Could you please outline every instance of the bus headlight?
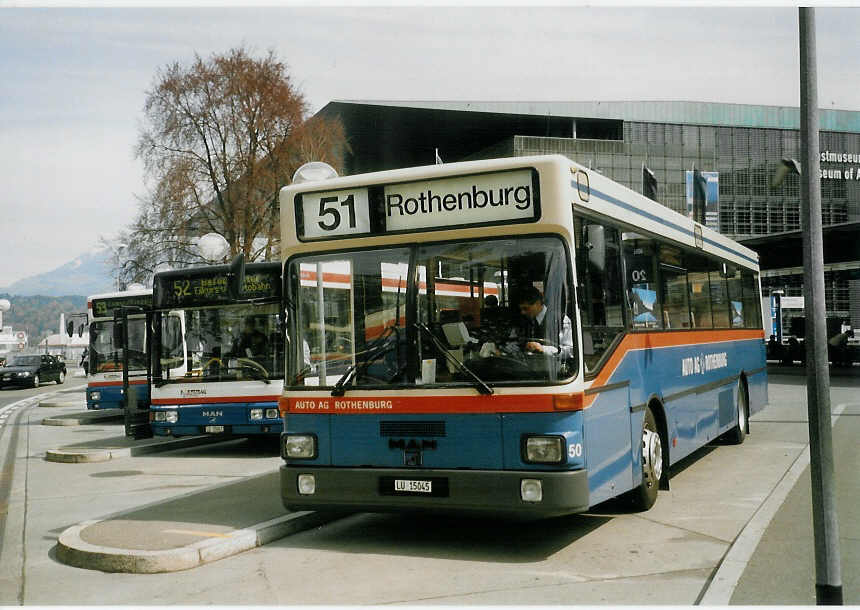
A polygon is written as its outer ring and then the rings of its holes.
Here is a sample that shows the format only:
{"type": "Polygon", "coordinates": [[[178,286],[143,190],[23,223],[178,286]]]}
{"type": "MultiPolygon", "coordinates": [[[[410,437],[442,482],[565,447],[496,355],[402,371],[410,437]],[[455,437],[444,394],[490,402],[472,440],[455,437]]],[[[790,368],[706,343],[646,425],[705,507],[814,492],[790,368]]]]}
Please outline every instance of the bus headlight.
{"type": "Polygon", "coordinates": [[[94,391],[90,393],[90,399],[93,401],[100,401],[101,396],[100,395],[100,391],[94,391]]]}
{"type": "Polygon", "coordinates": [[[256,408],[250,410],[250,419],[253,420],[262,420],[263,418],[263,409],[256,408]]]}
{"type": "Polygon", "coordinates": [[[283,450],[283,457],[286,459],[312,459],[316,457],[316,436],[307,434],[303,435],[290,434],[282,436],[283,450]]]}
{"type": "Polygon", "coordinates": [[[154,411],[154,421],[162,423],[169,423],[173,424],[178,422],[178,411],[174,410],[160,410],[158,411],[154,411]]]}
{"type": "Polygon", "coordinates": [[[280,416],[279,412],[277,408],[267,408],[265,412],[265,418],[268,419],[278,419],[280,416]]]}
{"type": "Polygon", "coordinates": [[[529,463],[555,464],[560,463],[564,460],[565,455],[564,450],[564,438],[560,436],[529,436],[524,438],[523,447],[523,461],[529,463]]]}

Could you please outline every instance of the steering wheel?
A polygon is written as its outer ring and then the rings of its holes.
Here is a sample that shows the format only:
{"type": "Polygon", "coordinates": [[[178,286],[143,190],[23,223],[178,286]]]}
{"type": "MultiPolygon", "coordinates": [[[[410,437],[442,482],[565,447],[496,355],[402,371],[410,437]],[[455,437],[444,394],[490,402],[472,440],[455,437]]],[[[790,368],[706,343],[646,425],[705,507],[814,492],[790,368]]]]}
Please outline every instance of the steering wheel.
{"type": "Polygon", "coordinates": [[[257,372],[261,375],[263,379],[268,379],[269,374],[267,369],[263,366],[257,362],[251,359],[245,358],[238,358],[237,361],[240,367],[248,368],[257,372]]]}
{"type": "Polygon", "coordinates": [[[206,371],[214,365],[219,368],[223,366],[223,363],[221,359],[217,357],[211,357],[201,368],[202,371],[206,371]]]}
{"type": "Polygon", "coordinates": [[[469,362],[468,366],[474,373],[483,379],[495,381],[516,378],[531,378],[531,371],[527,364],[521,360],[506,356],[489,356],[489,357],[473,360],[469,362]]]}

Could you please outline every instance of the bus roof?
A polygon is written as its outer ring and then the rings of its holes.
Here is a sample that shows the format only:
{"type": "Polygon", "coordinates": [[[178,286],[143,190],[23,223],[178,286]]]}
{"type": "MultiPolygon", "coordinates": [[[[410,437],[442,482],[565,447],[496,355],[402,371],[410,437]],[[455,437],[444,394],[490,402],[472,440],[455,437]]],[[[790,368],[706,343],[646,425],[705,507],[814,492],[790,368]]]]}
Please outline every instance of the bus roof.
{"type": "MultiPolygon", "coordinates": [[[[330,249],[345,246],[346,234],[343,239],[320,241],[302,236],[299,231],[303,212],[298,202],[300,194],[355,189],[377,185],[407,184],[456,177],[530,168],[536,169],[540,175],[539,199],[542,223],[533,223],[527,230],[529,219],[504,222],[520,222],[518,231],[537,231],[543,225],[546,229],[563,231],[569,217],[569,205],[587,215],[612,219],[628,226],[644,236],[660,236],[677,243],[702,250],[746,267],[758,268],[758,256],[756,252],[687,217],[624,186],[562,155],[539,155],[460,162],[398,169],[339,177],[327,180],[290,185],[283,188],[280,193],[283,252],[288,255],[294,252],[330,249]],[[566,202],[565,206],[552,205],[557,201],[566,202]]],[[[354,236],[375,239],[374,245],[386,243],[409,243],[418,229],[386,233],[384,229],[373,234],[371,219],[369,233],[354,236]]],[[[482,236],[482,227],[476,224],[470,226],[450,224],[432,229],[460,230],[464,239],[482,236]]]]}
{"type": "Polygon", "coordinates": [[[94,299],[106,299],[119,298],[131,296],[143,296],[152,294],[152,288],[144,288],[140,289],[103,293],[88,296],[88,303],[94,299]]]}
{"type": "Polygon", "coordinates": [[[113,318],[115,310],[120,307],[138,307],[148,309],[152,306],[152,299],[153,289],[139,289],[92,295],[88,297],[87,302],[88,316],[90,320],[99,319],[113,318]]]}

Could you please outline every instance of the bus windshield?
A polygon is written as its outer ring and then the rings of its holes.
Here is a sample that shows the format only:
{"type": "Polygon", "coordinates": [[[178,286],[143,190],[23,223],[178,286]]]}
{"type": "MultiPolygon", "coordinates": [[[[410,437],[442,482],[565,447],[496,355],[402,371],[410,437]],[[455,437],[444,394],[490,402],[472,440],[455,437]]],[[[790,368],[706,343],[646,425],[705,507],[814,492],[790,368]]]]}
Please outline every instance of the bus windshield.
{"type": "MultiPolygon", "coordinates": [[[[91,321],[89,328],[89,370],[91,374],[123,370],[123,353],[122,348],[114,346],[114,320],[91,321]]],[[[129,349],[128,353],[130,370],[143,370],[147,368],[145,331],[145,318],[129,318],[128,323],[128,335],[129,349]]]]}
{"type": "Polygon", "coordinates": [[[572,274],[562,239],[550,236],[527,237],[419,244],[414,246],[302,256],[291,259],[286,273],[295,341],[289,364],[288,384],[297,387],[378,387],[428,385],[475,385],[476,381],[514,385],[554,383],[571,377],[576,371],[570,280],[572,274]]]}
{"type": "MultiPolygon", "coordinates": [[[[188,370],[181,380],[220,381],[234,381],[240,379],[256,379],[265,380],[283,378],[283,343],[281,336],[277,303],[263,304],[237,304],[184,310],[185,330],[188,370]]],[[[170,380],[171,371],[183,363],[181,326],[177,315],[161,315],[161,335],[156,337],[156,352],[159,356],[155,365],[161,369],[155,373],[166,381],[170,380]]]]}

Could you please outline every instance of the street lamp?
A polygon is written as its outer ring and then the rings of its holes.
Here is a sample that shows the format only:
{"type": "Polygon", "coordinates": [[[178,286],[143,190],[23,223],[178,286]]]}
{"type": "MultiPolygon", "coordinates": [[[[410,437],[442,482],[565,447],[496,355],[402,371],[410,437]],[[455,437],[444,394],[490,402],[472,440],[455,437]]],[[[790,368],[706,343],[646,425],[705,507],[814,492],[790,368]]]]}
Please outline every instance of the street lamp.
{"type": "Polygon", "coordinates": [[[230,246],[226,239],[221,234],[214,233],[208,233],[197,239],[197,247],[200,254],[210,264],[223,259],[229,252],[230,246]]]}
{"type": "Polygon", "coordinates": [[[793,173],[801,176],[801,167],[798,161],[792,158],[784,157],[774,174],[770,185],[772,189],[778,188],[782,183],[788,174],[793,173]]]}

